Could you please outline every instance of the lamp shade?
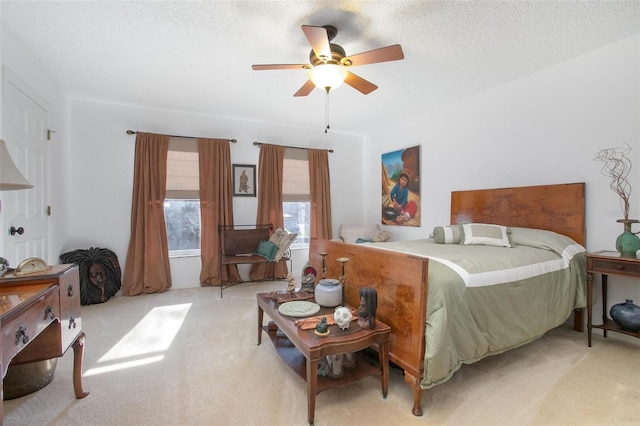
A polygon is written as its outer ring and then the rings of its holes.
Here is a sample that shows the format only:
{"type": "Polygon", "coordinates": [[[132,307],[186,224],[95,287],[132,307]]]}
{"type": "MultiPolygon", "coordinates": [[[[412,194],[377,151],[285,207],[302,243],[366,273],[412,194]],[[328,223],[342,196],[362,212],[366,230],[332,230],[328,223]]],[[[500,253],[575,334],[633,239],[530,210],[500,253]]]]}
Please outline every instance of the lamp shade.
{"type": "Polygon", "coordinates": [[[0,191],[29,189],[34,187],[34,185],[30,184],[20,172],[13,161],[8,151],[4,140],[0,139],[0,191]]]}
{"type": "Polygon", "coordinates": [[[324,89],[335,89],[343,83],[347,76],[348,72],[344,66],[333,64],[320,64],[310,70],[310,78],[316,87],[324,89]]]}

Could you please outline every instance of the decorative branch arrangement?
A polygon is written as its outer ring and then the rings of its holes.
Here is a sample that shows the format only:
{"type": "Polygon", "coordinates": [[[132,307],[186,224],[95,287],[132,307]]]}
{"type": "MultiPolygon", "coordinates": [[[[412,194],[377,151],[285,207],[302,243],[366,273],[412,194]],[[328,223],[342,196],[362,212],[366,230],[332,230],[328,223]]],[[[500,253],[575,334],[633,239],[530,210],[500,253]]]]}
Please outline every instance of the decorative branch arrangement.
{"type": "Polygon", "coordinates": [[[628,179],[632,166],[631,160],[628,156],[633,148],[625,143],[627,147],[604,148],[596,153],[594,160],[603,162],[601,173],[605,176],[611,178],[610,187],[620,198],[624,216],[624,220],[629,220],[629,215],[631,186],[628,179]]]}

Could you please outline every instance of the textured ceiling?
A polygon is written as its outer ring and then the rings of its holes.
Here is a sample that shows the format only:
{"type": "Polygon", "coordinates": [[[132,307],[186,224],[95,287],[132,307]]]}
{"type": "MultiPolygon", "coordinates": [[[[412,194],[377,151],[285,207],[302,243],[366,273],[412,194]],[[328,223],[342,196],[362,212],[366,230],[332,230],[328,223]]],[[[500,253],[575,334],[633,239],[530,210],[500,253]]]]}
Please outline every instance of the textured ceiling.
{"type": "Polygon", "coordinates": [[[251,64],[286,63],[307,63],[310,49],[300,25],[335,25],[338,29],[337,42],[349,55],[397,43],[403,47],[405,60],[351,68],[354,73],[378,85],[379,89],[366,96],[344,84],[329,95],[332,131],[363,134],[413,114],[450,103],[548,67],[640,32],[640,1],[630,1],[188,1],[1,1],[0,14],[3,25],[40,59],[66,92],[80,96],[131,104],[303,126],[324,130],[325,94],[317,88],[308,97],[294,98],[293,94],[308,80],[304,70],[252,71],[251,64]]]}

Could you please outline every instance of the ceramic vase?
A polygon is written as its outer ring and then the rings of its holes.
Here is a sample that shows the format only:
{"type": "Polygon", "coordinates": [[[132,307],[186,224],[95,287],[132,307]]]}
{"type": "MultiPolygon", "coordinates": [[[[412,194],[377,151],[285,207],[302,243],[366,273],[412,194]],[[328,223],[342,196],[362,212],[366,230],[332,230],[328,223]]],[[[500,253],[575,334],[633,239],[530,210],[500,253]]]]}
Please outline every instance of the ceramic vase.
{"type": "Polygon", "coordinates": [[[343,290],[342,286],[338,280],[332,279],[321,279],[315,289],[315,302],[319,305],[323,307],[333,308],[342,304],[343,290]]]}
{"type": "Polygon", "coordinates": [[[614,322],[622,328],[629,331],[636,331],[640,330],[640,306],[635,305],[631,299],[626,299],[626,302],[613,305],[610,310],[610,315],[614,322]]]}
{"type": "Polygon", "coordinates": [[[620,255],[626,257],[635,257],[637,252],[640,248],[640,238],[636,234],[632,233],[631,228],[632,223],[640,223],[640,220],[626,219],[621,219],[616,222],[623,223],[624,227],[624,232],[617,237],[616,244],[616,248],[620,255]]]}

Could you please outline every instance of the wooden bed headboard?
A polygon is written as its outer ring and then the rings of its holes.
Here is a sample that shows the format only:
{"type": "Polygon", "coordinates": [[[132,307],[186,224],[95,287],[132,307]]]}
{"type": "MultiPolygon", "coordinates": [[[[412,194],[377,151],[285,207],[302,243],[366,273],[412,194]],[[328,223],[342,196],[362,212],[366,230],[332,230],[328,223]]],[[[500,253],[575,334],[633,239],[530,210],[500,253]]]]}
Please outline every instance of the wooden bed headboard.
{"type": "Polygon", "coordinates": [[[451,212],[450,216],[451,224],[457,224],[465,222],[490,223],[507,226],[524,227],[550,230],[568,236],[584,247],[586,243],[585,208],[585,183],[580,183],[546,185],[480,190],[452,191],[451,196],[451,212]]]}

